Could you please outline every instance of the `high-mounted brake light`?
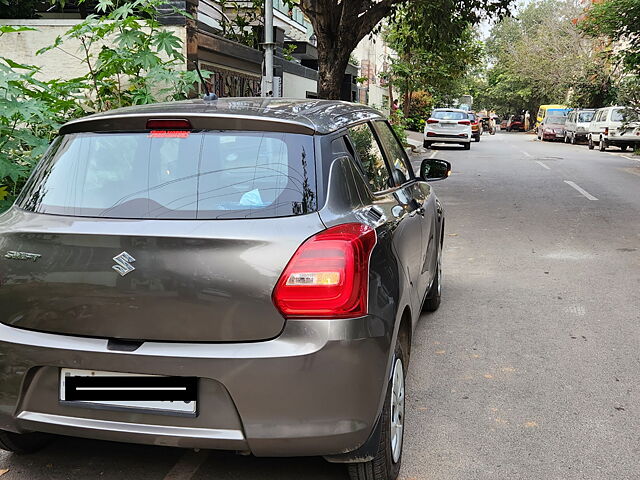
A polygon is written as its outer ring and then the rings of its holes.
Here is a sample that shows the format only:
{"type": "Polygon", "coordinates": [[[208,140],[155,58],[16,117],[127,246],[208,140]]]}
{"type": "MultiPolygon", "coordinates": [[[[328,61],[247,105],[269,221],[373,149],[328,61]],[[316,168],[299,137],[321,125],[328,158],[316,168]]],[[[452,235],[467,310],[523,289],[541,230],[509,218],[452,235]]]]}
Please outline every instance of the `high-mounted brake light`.
{"type": "Polygon", "coordinates": [[[461,120],[457,123],[464,125],[469,125],[472,123],[468,120],[461,120]]]}
{"type": "Polygon", "coordinates": [[[350,318],[367,314],[369,271],[369,259],[376,242],[376,231],[367,225],[356,223],[347,223],[330,228],[306,240],[298,249],[292,257],[277,283],[272,295],[273,303],[285,318],[350,318]]]}
{"type": "Polygon", "coordinates": [[[435,119],[428,119],[427,122],[428,124],[432,124],[439,123],[439,120],[435,119]]]}
{"type": "Polygon", "coordinates": [[[149,130],[188,130],[192,129],[191,122],[187,119],[149,119],[146,123],[146,128],[149,130]]]}

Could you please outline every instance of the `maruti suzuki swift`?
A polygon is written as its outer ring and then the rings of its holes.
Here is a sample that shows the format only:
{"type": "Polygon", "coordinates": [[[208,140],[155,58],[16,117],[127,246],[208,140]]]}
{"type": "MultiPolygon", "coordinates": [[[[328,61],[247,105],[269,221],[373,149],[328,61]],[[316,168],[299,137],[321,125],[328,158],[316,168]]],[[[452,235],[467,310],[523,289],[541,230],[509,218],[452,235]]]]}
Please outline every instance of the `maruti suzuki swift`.
{"type": "Polygon", "coordinates": [[[449,176],[450,163],[426,158],[417,177],[405,152],[385,117],[367,106],[334,101],[248,98],[230,98],[213,101],[199,100],[125,108],[65,123],[12,208],[0,216],[0,448],[17,453],[34,452],[55,434],[125,442],[238,451],[259,456],[322,456],[332,462],[347,463],[352,479],[395,480],[400,467],[405,420],[405,378],[411,352],[411,337],[421,312],[436,310],[440,304],[444,211],[429,182],[449,176]]]}

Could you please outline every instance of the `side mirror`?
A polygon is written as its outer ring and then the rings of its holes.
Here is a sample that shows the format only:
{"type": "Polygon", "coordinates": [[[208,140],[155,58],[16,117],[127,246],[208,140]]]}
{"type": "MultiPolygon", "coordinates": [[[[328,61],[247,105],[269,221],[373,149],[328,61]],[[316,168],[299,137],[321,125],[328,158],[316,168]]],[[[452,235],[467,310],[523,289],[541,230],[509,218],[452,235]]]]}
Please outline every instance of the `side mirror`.
{"type": "Polygon", "coordinates": [[[446,179],[451,173],[451,164],[448,162],[443,160],[432,158],[422,160],[420,171],[420,176],[422,180],[429,181],[433,181],[446,179]]]}

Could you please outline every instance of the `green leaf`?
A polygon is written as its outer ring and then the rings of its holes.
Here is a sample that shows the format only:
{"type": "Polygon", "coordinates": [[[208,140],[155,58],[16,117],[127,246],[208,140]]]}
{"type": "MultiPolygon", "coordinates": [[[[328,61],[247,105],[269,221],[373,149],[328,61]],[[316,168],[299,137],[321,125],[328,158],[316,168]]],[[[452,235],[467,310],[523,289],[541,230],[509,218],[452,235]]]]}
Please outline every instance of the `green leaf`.
{"type": "Polygon", "coordinates": [[[156,46],[159,51],[164,51],[171,57],[175,52],[181,48],[182,44],[181,40],[175,35],[169,31],[159,31],[153,39],[153,45],[156,46]]]}
{"type": "Polygon", "coordinates": [[[13,25],[0,25],[0,34],[8,33],[12,33],[26,31],[37,31],[37,29],[32,27],[13,25]]]}

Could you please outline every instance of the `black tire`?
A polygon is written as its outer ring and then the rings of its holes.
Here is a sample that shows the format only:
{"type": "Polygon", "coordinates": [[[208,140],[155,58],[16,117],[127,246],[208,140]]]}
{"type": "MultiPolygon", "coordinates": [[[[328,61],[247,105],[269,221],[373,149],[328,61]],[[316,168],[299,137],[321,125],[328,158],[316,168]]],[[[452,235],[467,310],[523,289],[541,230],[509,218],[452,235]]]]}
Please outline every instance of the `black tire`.
{"type": "Polygon", "coordinates": [[[441,304],[442,274],[442,265],[441,252],[439,250],[435,277],[423,303],[422,312],[432,312],[437,310],[441,304]]]}
{"type": "Polygon", "coordinates": [[[51,441],[51,437],[42,433],[31,433],[19,434],[11,432],[0,431],[0,449],[17,454],[28,454],[36,452],[40,450],[47,445],[51,441]]]}
{"type": "Polygon", "coordinates": [[[423,140],[423,147],[426,149],[430,149],[431,147],[431,142],[429,142],[425,140],[424,142],[423,140]]]}
{"type": "Polygon", "coordinates": [[[474,141],[476,142],[480,142],[480,135],[478,135],[474,137],[474,141]]]}
{"type": "Polygon", "coordinates": [[[594,145],[592,136],[589,136],[588,143],[588,147],[591,151],[592,150],[596,147],[594,145]]]}
{"type": "Polygon", "coordinates": [[[599,151],[604,152],[605,152],[608,146],[606,140],[602,138],[601,137],[598,146],[599,144],[599,151]]]}
{"type": "Polygon", "coordinates": [[[471,144],[469,143],[464,143],[463,146],[464,150],[470,150],[470,148],[471,144]]]}
{"type": "Polygon", "coordinates": [[[576,143],[576,138],[575,134],[571,136],[570,143],[573,145],[577,144],[576,143]]]}
{"type": "Polygon", "coordinates": [[[625,152],[626,150],[627,152],[627,145],[621,145],[620,147],[621,151],[625,152]]]}
{"type": "Polygon", "coordinates": [[[377,451],[375,456],[371,461],[358,463],[348,464],[348,471],[351,480],[396,480],[399,474],[402,459],[402,455],[404,428],[404,412],[405,410],[404,393],[402,397],[402,404],[401,415],[403,428],[400,437],[400,451],[398,459],[395,462],[391,445],[392,436],[391,432],[392,422],[392,417],[397,412],[392,410],[393,381],[396,373],[398,359],[402,367],[402,375],[398,376],[402,378],[403,388],[405,393],[404,380],[406,376],[406,358],[403,351],[401,343],[397,339],[395,348],[391,379],[388,384],[386,397],[381,416],[382,429],[377,451]]]}

